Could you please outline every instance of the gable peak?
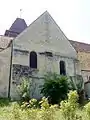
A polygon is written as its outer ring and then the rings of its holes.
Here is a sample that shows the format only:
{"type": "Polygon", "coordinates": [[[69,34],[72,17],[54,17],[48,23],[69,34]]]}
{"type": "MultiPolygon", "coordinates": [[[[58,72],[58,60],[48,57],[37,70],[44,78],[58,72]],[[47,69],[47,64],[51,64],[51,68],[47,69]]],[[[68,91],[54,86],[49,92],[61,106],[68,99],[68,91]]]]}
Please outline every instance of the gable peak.
{"type": "Polygon", "coordinates": [[[41,15],[46,15],[51,16],[49,12],[47,10],[41,15]]]}

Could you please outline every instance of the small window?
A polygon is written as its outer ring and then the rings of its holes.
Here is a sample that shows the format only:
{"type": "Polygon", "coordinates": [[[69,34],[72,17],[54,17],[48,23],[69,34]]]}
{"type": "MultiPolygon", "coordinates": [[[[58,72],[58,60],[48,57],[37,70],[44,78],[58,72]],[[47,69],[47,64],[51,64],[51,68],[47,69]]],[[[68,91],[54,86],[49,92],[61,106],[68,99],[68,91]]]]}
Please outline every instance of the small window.
{"type": "Polygon", "coordinates": [[[37,56],[36,52],[32,51],[30,54],[30,68],[37,68],[37,56]]]}
{"type": "Polygon", "coordinates": [[[66,73],[65,62],[64,61],[60,61],[60,74],[62,75],[66,75],[66,73]]]}

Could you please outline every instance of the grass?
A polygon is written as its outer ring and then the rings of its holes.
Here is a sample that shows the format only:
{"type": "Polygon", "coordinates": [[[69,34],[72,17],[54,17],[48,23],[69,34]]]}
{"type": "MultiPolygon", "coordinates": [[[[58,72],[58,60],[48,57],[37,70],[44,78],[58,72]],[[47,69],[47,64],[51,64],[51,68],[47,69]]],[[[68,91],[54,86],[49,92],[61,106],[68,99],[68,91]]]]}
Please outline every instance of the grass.
{"type": "MultiPolygon", "coordinates": [[[[34,109],[24,109],[22,110],[19,104],[17,103],[19,102],[14,102],[10,101],[7,99],[0,99],[0,120],[67,120],[69,119],[65,119],[62,115],[60,109],[60,108],[55,109],[51,109],[51,108],[47,110],[41,110],[40,108],[34,109]]],[[[79,115],[79,118],[74,119],[73,117],[73,120],[90,120],[86,115],[85,111],[83,109],[79,108],[78,110],[77,108],[76,114],[79,115]]],[[[71,118],[70,120],[72,120],[71,118]]]]}
{"type": "Polygon", "coordinates": [[[10,100],[5,98],[4,100],[4,98],[0,98],[0,107],[8,106],[10,104],[10,100]]]}

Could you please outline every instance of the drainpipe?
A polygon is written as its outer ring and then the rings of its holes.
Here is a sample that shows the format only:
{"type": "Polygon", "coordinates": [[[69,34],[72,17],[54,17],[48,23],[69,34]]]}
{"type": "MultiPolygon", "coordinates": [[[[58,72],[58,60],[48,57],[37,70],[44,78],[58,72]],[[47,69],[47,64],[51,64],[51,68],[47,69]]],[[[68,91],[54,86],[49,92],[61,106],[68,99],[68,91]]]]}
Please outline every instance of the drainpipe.
{"type": "Polygon", "coordinates": [[[10,94],[11,84],[11,78],[12,66],[12,62],[13,50],[13,39],[11,42],[11,50],[10,63],[10,69],[9,76],[9,80],[8,93],[8,98],[10,98],[10,94]]]}
{"type": "Polygon", "coordinates": [[[74,74],[76,77],[76,64],[75,66],[76,62],[74,58],[73,63],[74,61],[74,74]]]}

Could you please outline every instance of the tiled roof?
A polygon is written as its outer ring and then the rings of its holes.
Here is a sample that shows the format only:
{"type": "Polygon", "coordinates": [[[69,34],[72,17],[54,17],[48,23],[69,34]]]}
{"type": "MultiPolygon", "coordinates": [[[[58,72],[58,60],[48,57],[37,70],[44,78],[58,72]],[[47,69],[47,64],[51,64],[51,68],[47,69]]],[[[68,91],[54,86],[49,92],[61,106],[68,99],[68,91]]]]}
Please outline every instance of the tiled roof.
{"type": "Polygon", "coordinates": [[[24,19],[18,18],[17,18],[12,25],[9,30],[14,32],[21,33],[27,26],[27,25],[24,19]]]}
{"type": "Polygon", "coordinates": [[[10,37],[16,37],[19,33],[14,32],[9,30],[6,30],[4,35],[10,37]]]}
{"type": "Polygon", "coordinates": [[[27,25],[24,19],[18,18],[14,21],[14,22],[10,28],[10,29],[5,31],[5,36],[15,37],[19,34],[26,28],[27,28],[27,25]]]}
{"type": "Polygon", "coordinates": [[[90,44],[80,42],[69,40],[72,45],[76,50],[77,51],[86,52],[90,52],[90,44]]]}
{"type": "Polygon", "coordinates": [[[13,38],[4,36],[0,36],[0,51],[1,51],[9,47],[11,42],[13,38]]]}

